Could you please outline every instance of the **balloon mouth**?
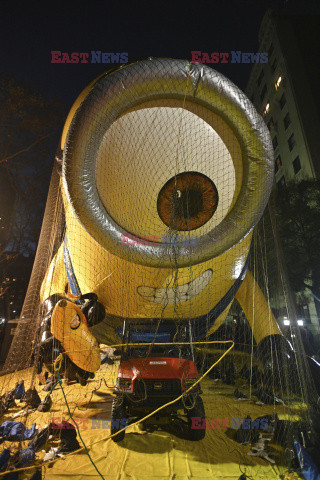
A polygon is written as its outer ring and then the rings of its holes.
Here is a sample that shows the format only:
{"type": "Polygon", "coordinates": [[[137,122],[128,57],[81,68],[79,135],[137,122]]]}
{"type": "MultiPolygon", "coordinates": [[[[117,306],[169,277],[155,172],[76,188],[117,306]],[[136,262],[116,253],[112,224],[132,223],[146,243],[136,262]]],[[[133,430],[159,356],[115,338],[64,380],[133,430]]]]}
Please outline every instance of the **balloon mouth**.
{"type": "Polygon", "coordinates": [[[173,305],[191,300],[201,294],[210,283],[213,273],[213,269],[207,269],[187,284],[180,285],[170,288],[169,287],[163,288],[158,288],[146,286],[141,286],[137,287],[138,294],[144,299],[150,302],[163,305],[173,305]]]}
{"type": "Polygon", "coordinates": [[[163,186],[158,195],[157,208],[159,216],[165,225],[173,230],[186,231],[194,230],[202,226],[209,221],[217,209],[219,198],[217,189],[213,181],[209,179],[206,175],[196,172],[183,172],[173,177],[163,186]]]}

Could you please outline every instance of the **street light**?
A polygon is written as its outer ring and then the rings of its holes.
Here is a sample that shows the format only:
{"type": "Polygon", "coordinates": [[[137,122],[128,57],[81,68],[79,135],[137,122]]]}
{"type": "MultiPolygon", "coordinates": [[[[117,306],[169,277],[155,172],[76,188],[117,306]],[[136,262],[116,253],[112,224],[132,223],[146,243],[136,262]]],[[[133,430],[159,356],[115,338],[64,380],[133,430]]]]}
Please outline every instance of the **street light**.
{"type": "Polygon", "coordinates": [[[290,320],[286,317],[283,318],[283,323],[285,326],[289,326],[290,324],[290,320]]]}

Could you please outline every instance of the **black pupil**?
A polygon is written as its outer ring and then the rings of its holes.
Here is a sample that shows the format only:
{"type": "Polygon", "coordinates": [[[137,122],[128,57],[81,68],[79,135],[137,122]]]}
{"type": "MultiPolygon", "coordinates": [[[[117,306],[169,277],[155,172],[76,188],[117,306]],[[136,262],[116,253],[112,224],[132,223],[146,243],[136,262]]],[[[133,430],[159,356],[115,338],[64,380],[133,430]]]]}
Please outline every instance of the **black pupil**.
{"type": "Polygon", "coordinates": [[[173,193],[172,198],[173,213],[180,218],[190,218],[194,217],[200,213],[203,209],[203,196],[201,191],[197,189],[184,189],[182,190],[177,190],[173,193]]]}

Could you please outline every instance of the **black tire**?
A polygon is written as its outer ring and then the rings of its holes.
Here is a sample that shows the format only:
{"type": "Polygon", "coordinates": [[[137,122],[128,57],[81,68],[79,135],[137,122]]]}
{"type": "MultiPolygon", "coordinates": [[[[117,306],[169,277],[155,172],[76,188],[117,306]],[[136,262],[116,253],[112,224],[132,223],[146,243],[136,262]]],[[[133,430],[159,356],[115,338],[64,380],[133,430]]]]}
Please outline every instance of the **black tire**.
{"type": "Polygon", "coordinates": [[[205,436],[206,430],[207,429],[203,428],[198,429],[192,428],[192,417],[199,417],[203,419],[205,418],[205,411],[202,399],[200,396],[197,396],[195,404],[193,408],[189,410],[187,410],[188,426],[189,432],[189,440],[196,441],[202,440],[205,436]]]}
{"type": "MultiPolygon", "coordinates": [[[[112,405],[111,414],[111,434],[113,434],[117,432],[122,429],[120,420],[124,419],[125,415],[125,410],[123,404],[120,399],[116,397],[113,401],[112,405]]],[[[125,436],[125,430],[123,430],[123,431],[111,438],[115,442],[119,442],[123,440],[125,436]]]]}

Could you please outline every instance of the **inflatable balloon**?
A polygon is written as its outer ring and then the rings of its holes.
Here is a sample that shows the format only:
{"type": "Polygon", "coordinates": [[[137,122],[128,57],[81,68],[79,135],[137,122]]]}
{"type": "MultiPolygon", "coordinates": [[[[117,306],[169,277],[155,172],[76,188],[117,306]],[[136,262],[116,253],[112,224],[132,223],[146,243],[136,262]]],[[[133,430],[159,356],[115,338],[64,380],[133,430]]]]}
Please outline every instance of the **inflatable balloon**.
{"type": "Polygon", "coordinates": [[[267,335],[281,334],[270,310],[271,321],[266,322],[265,312],[268,307],[258,286],[254,297],[247,294],[255,282],[247,270],[252,231],[262,214],[268,200],[273,180],[274,162],[270,136],[263,120],[246,97],[232,82],[211,68],[181,60],[149,59],[120,68],[101,76],[84,90],[72,108],[65,125],[61,141],[62,170],[60,187],[62,194],[66,226],[64,239],[49,268],[42,286],[41,297],[43,301],[51,295],[69,291],[73,294],[96,293],[106,312],[106,319],[91,330],[100,343],[111,344],[120,341],[116,334],[124,319],[128,320],[166,318],[193,319],[197,338],[203,338],[222,325],[235,296],[239,301],[252,325],[254,310],[256,314],[255,338],[258,343],[267,335]]]}

